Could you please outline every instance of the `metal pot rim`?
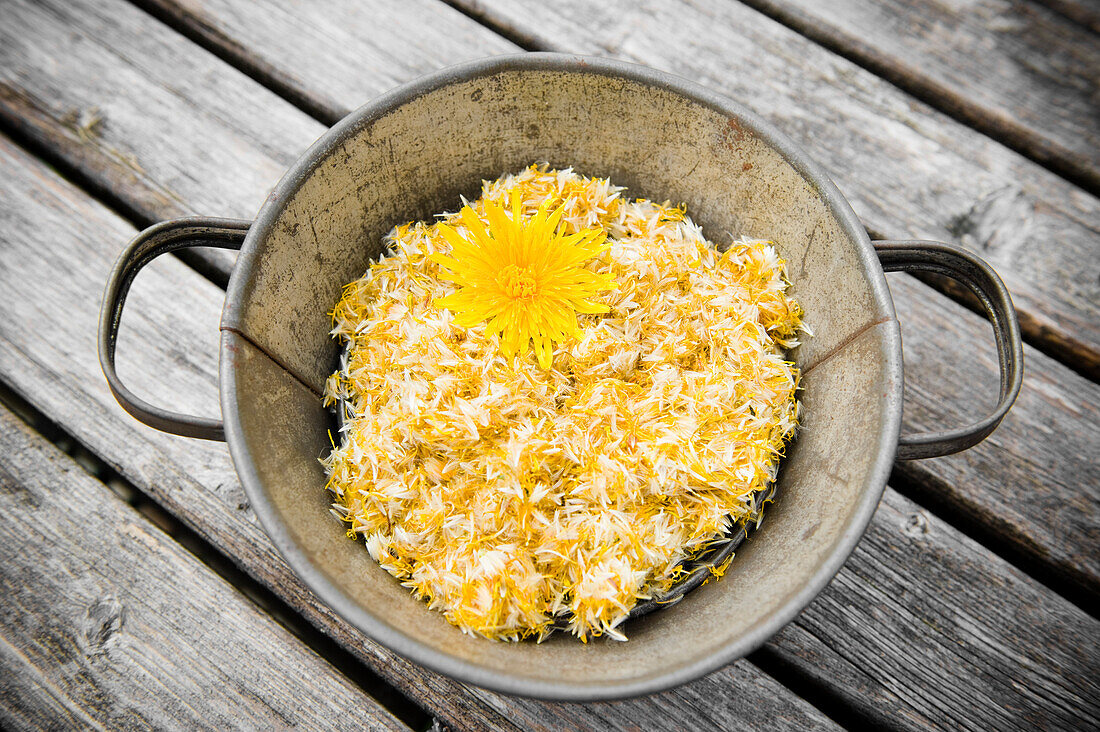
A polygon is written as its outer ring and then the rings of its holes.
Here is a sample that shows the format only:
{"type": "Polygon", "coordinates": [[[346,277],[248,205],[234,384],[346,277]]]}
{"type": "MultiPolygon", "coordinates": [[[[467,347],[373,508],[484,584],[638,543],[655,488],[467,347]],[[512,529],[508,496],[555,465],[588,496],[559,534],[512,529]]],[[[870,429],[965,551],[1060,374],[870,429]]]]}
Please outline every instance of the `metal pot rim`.
{"type": "Polygon", "coordinates": [[[821,167],[787,136],[740,104],[684,79],[651,68],[603,58],[551,53],[526,53],[481,59],[445,68],[392,90],[352,112],[323,135],[294,164],[271,192],[250,228],[227,289],[225,312],[230,312],[246,297],[257,263],[254,257],[259,244],[281,215],[287,202],[324,159],[365,125],[427,93],[448,85],[511,71],[547,71],[604,75],[670,91],[736,120],[780,153],[818,192],[855,245],[879,312],[884,313],[885,375],[894,388],[883,395],[881,432],[874,465],[856,511],[831,551],[807,583],[787,597],[780,609],[734,641],[666,674],[628,682],[595,685],[547,681],[514,676],[487,669],[438,651],[377,619],[330,582],[301,549],[266,498],[236,410],[237,387],[235,372],[226,353],[241,336],[229,331],[222,331],[220,389],[225,435],[236,470],[261,524],[290,566],[322,600],[353,625],[392,650],[420,664],[463,681],[505,693],[555,700],[588,701],[622,698],[656,692],[691,681],[749,653],[770,638],[807,606],[837,573],[862,536],[882,496],[898,445],[901,424],[903,375],[900,328],[883,271],[867,233],[852,208],[821,167]]]}

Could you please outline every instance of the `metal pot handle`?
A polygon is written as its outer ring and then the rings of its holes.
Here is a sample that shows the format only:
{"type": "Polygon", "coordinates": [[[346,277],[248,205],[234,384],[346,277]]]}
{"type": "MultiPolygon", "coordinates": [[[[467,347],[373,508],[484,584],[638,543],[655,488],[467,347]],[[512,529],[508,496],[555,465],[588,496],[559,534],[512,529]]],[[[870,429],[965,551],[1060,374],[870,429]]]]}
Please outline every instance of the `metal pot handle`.
{"type": "Polygon", "coordinates": [[[985,439],[999,424],[1015,400],[1021,388],[1023,375],[1023,352],[1018,320],[1009,294],[1002,280],[986,262],[967,251],[938,242],[914,240],[910,241],[877,241],[873,244],[884,271],[928,271],[949,277],[962,283],[981,301],[994,329],[1000,369],[1000,391],[998,404],[991,414],[971,424],[958,428],[901,437],[896,457],[899,461],[942,456],[962,451],[985,439]]]}
{"type": "Polygon", "coordinates": [[[240,250],[252,221],[203,217],[188,217],[158,223],[139,233],[127,246],[118,259],[108,279],[100,315],[98,339],[99,360],[111,391],[124,410],[147,425],[172,434],[211,440],[225,440],[222,420],[191,416],[157,407],[135,395],[121,381],[115,369],[115,354],[119,325],[126,298],[134,278],[143,267],[162,254],[193,247],[210,247],[240,250]]]}

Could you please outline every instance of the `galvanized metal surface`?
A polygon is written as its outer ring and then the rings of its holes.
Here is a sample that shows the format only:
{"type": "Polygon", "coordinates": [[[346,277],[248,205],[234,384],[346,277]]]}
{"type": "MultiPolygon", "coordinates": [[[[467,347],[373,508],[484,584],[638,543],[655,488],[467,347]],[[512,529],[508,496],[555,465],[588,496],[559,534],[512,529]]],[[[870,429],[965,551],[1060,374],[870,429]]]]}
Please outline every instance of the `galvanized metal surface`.
{"type": "Polygon", "coordinates": [[[874,245],[884,271],[930,272],[949,277],[965,285],[981,302],[993,327],[998,354],[1000,377],[998,402],[991,412],[983,418],[969,424],[950,429],[915,435],[901,435],[896,459],[909,460],[942,456],[962,451],[979,443],[995,430],[1019,395],[1023,380],[1023,348],[1018,320],[1007,288],[992,268],[978,257],[964,250],[937,242],[918,240],[900,241],[875,241],[874,245]]]}
{"type": "Polygon", "coordinates": [[[603,699],[650,692],[688,681],[752,650],[797,614],[831,578],[856,544],[880,498],[898,443],[902,387],[900,334],[885,280],[868,237],[843,196],[803,151],[744,107],[685,81],[640,66],[548,53],[489,59],[448,69],[389,93],[347,117],[316,143],[276,187],[249,232],[228,290],[222,326],[221,394],[225,431],[236,467],[261,521],[289,562],[318,595],[356,626],[413,660],[473,683],[512,693],[559,699],[603,699]],[[814,334],[792,355],[803,369],[803,429],[781,470],[776,501],[723,580],[697,589],[679,603],[625,625],[630,642],[579,643],[567,638],[509,645],[464,635],[414,599],[331,520],[319,458],[326,450],[328,418],[318,398],[325,378],[335,367],[337,346],[328,336],[328,314],[343,284],[359,276],[380,252],[380,236],[395,224],[457,206],[459,194],[476,194],[479,181],[540,160],[628,184],[631,194],[685,202],[710,239],[722,240],[728,232],[774,239],[788,264],[790,277],[814,334]]]}
{"type": "Polygon", "coordinates": [[[108,279],[100,314],[98,337],[99,360],[110,389],[119,403],[127,412],[147,425],[176,435],[214,440],[225,440],[221,421],[213,418],[191,416],[157,407],[135,394],[123,384],[115,369],[115,355],[118,332],[127,295],[134,279],[143,267],[162,254],[193,247],[211,247],[237,250],[243,245],[251,221],[205,217],[191,217],[158,223],[144,230],[131,241],[120,255],[108,279]]]}

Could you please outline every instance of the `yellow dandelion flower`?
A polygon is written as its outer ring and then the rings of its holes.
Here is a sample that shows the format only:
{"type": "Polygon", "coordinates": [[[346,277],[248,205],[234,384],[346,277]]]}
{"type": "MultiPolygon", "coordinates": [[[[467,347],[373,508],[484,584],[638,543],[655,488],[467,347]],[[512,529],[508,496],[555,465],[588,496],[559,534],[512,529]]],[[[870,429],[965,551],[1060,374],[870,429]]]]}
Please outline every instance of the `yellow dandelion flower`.
{"type": "Polygon", "coordinates": [[[484,220],[468,205],[459,214],[465,233],[440,223],[437,229],[451,246],[450,256],[438,253],[430,257],[443,268],[439,278],[455,283],[459,290],[436,301],[436,306],[451,309],[459,326],[470,327],[487,321],[487,332],[499,334],[503,355],[525,354],[532,344],[541,367],[550,368],[553,345],[578,336],[577,315],[607,313],[609,307],[593,300],[596,295],[616,287],[612,275],[592,272],[583,265],[609,247],[604,229],[584,229],[568,235],[561,230],[562,206],[550,212],[546,202],[531,216],[523,216],[521,194],[513,188],[510,198],[511,217],[503,206],[486,200],[484,220]]]}

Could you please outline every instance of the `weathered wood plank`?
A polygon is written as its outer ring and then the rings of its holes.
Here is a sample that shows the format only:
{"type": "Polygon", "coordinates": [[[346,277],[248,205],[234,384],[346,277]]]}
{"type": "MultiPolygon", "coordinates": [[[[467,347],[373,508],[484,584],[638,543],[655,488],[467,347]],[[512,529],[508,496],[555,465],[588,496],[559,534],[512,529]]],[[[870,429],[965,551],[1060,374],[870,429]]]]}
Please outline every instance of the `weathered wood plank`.
{"type": "MultiPolygon", "coordinates": [[[[6,3],[0,30],[0,119],[72,166],[94,187],[118,199],[119,205],[148,224],[163,218],[192,214],[252,218],[285,169],[324,131],[324,126],[235,70],[207,54],[198,55],[198,62],[180,70],[177,59],[194,53],[194,45],[135,8],[100,2],[38,2],[15,0],[6,3]],[[165,76],[164,70],[176,67],[181,73],[165,76]]],[[[208,263],[228,274],[235,257],[224,250],[207,253],[208,263]]]]}
{"type": "Polygon", "coordinates": [[[841,573],[800,617],[767,647],[812,676],[873,718],[882,703],[895,709],[883,724],[907,729],[929,723],[940,729],[1086,729],[1100,724],[1100,623],[1004,563],[990,558],[987,551],[904,497],[888,490],[868,531],[841,573]],[[834,678],[835,669],[844,674],[846,666],[860,670],[875,668],[877,695],[868,697],[834,678]],[[840,660],[812,656],[820,651],[804,641],[805,635],[831,647],[837,638],[846,638],[840,660]],[[922,636],[915,644],[908,635],[922,636]]]}
{"type": "Polygon", "coordinates": [[[1095,33],[1100,34],[1100,4],[1093,0],[1034,0],[1039,4],[1043,5],[1057,12],[1063,16],[1082,26],[1091,30],[1095,33]]]}
{"type": "Polygon", "coordinates": [[[981,254],[997,268],[1013,294],[1027,338],[1096,379],[1100,376],[1100,200],[972,129],[929,108],[888,83],[741,3],[642,2],[621,0],[592,4],[579,1],[549,4],[528,0],[456,0],[457,4],[503,29],[531,39],[547,50],[608,55],[653,66],[690,78],[748,105],[803,145],[828,171],[871,231],[886,239],[924,238],[959,243],[981,254]]]}
{"type": "MultiPolygon", "coordinates": [[[[984,541],[995,540],[994,547],[1030,566],[1045,581],[1059,587],[1069,586],[1082,603],[1095,603],[1100,595],[1100,460],[1100,387],[1032,349],[1025,349],[1025,387],[1003,424],[981,445],[962,453],[938,459],[898,463],[894,473],[910,484],[907,490],[939,513],[953,516],[984,541]]],[[[997,401],[998,368],[991,327],[971,312],[953,312],[929,297],[928,288],[909,276],[889,275],[889,282],[902,326],[905,357],[906,394],[903,415],[903,433],[941,430],[984,416],[997,401]]]]}
{"type": "MultiPolygon", "coordinates": [[[[0,251],[0,291],[8,292],[10,315],[0,321],[0,379],[107,462],[322,630],[455,729],[629,727],[642,718],[655,729],[676,729],[694,704],[723,719],[734,719],[747,728],[834,728],[817,710],[743,659],[702,682],[669,693],[670,698],[685,700],[666,708],[652,698],[616,704],[610,712],[590,705],[560,705],[518,700],[463,685],[400,658],[348,626],[317,600],[290,571],[258,524],[230,464],[225,445],[168,436],[143,427],[119,409],[108,392],[97,364],[95,334],[99,296],[119,244],[135,231],[0,136],[0,228],[8,245],[0,251]]],[[[119,343],[120,374],[136,392],[166,406],[205,414],[216,413],[217,323],[223,292],[180,262],[165,257],[140,275],[128,302],[119,343]]]]}
{"type": "Polygon", "coordinates": [[[132,728],[137,727],[294,727],[409,729],[146,519],[6,410],[0,407],[0,593],[0,666],[8,672],[0,688],[0,717],[15,726],[132,728]]]}
{"type": "Polygon", "coordinates": [[[858,63],[1053,169],[1079,181],[1094,191],[1100,188],[1100,108],[1095,91],[1100,74],[1100,43],[1091,31],[1058,14],[1027,0],[992,0],[956,5],[928,0],[846,0],[823,3],[806,0],[742,0],[748,4],[858,63]]]}
{"type": "MultiPolygon", "coordinates": [[[[990,445],[947,460],[915,464],[908,475],[929,485],[929,495],[945,506],[962,511],[1035,563],[1052,568],[1058,578],[1088,593],[1100,593],[1100,557],[1096,557],[1095,511],[1051,511],[1051,506],[1064,507],[1095,497],[1094,465],[1088,460],[1090,434],[1073,427],[1080,416],[1073,404],[1043,401],[1029,391],[990,445]],[[1053,424],[1070,435],[1052,477],[1038,482],[1025,471],[1026,462],[1017,457],[1035,451],[1031,436],[1053,424]],[[1028,398],[1032,407],[1022,408],[1028,398]]],[[[217,151],[195,158],[195,140],[207,139],[200,130],[212,121],[194,106],[209,103],[207,96],[191,101],[184,77],[195,79],[218,76],[226,94],[238,94],[237,86],[252,88],[248,93],[271,117],[261,115],[264,126],[233,139],[265,138],[264,128],[280,125],[286,104],[266,100],[254,90],[256,85],[209,56],[130,8],[101,1],[96,18],[114,12],[123,17],[115,23],[156,42],[160,56],[142,56],[142,47],[125,56],[144,59],[141,74],[130,74],[131,87],[117,87],[96,80],[112,78],[113,60],[127,39],[97,40],[105,21],[71,14],[64,16],[70,25],[60,26],[47,15],[35,16],[33,27],[26,27],[41,55],[90,57],[85,66],[99,70],[102,76],[83,80],[87,88],[74,97],[56,83],[39,79],[53,72],[24,62],[16,76],[32,89],[24,94],[50,100],[54,110],[95,103],[102,108],[133,106],[144,93],[169,106],[158,114],[182,120],[179,128],[192,131],[191,137],[166,136],[135,121],[125,125],[125,135],[114,134],[106,122],[100,133],[110,146],[130,144],[144,156],[156,156],[156,176],[134,181],[111,182],[127,191],[149,184],[172,190],[180,205],[211,213],[212,201],[220,197],[227,204],[215,212],[242,215],[263,192],[248,188],[249,181],[226,175],[208,161],[217,151]],[[79,43],[72,42],[74,27],[90,36],[79,43]],[[176,91],[170,94],[150,91],[159,84],[176,91]]],[[[227,38],[224,53],[252,54],[271,66],[278,63],[283,48],[303,62],[288,79],[304,84],[303,95],[316,86],[315,99],[346,100],[349,107],[378,90],[374,78],[401,79],[402,70],[367,37],[343,21],[342,5],[335,1],[317,16],[306,16],[313,30],[299,38],[285,19],[290,5],[270,4],[278,21],[267,21],[268,11],[230,0],[209,0],[180,7],[175,21],[196,29],[207,28],[210,39],[227,38]],[[352,60],[369,57],[378,69],[369,74],[352,60]],[[321,45],[314,36],[341,41],[321,45]],[[330,54],[332,45],[349,50],[330,54]]],[[[988,331],[961,308],[929,294],[925,288],[901,282],[895,287],[898,304],[906,311],[906,344],[927,344],[926,352],[952,352],[958,336],[975,343],[988,341],[988,331]],[[962,333],[944,334],[940,329],[959,319],[968,324],[962,333]]],[[[914,390],[907,415],[913,425],[934,417],[944,424],[958,424],[973,413],[964,398],[945,399],[950,390],[914,390]]],[[[393,11],[388,20],[392,34],[418,38],[423,33],[461,39],[474,33],[469,20],[444,14],[432,17],[439,22],[456,22],[458,30],[422,29],[415,16],[393,11]]],[[[987,363],[976,363],[968,374],[955,367],[943,384],[996,383],[987,363]]],[[[1083,380],[1031,349],[1028,362],[1039,367],[1039,376],[1049,375],[1074,386],[1083,380]]],[[[1024,173],[1028,164],[985,140],[987,150],[1009,173],[1024,173]]],[[[1034,232],[1023,246],[1059,253],[1063,246],[1034,232]]],[[[473,51],[454,42],[438,44],[452,60],[473,51]]],[[[151,200],[147,213],[150,218],[174,215],[175,209],[161,207],[151,200]]],[[[423,60],[416,52],[415,73],[440,60],[442,52],[423,60]]],[[[850,101],[847,109],[862,118],[876,115],[874,106],[864,109],[850,101]]],[[[912,368],[913,373],[932,372],[937,366],[934,359],[926,359],[912,368]]],[[[1077,225],[1063,221],[1059,230],[1048,217],[1044,223],[1053,235],[1077,225]]],[[[923,205],[904,207],[915,220],[926,214],[923,205]]],[[[887,135],[880,121],[872,120],[867,126],[887,135]]],[[[932,118],[923,122],[935,131],[941,123],[932,118]]],[[[936,171],[943,172],[943,164],[945,153],[939,155],[936,171]]],[[[1004,214],[999,204],[992,207],[990,216],[1004,214]]],[[[168,0],[158,0],[160,9],[171,9],[168,0]]],[[[39,123],[49,130],[48,114],[39,123]]],[[[368,5],[382,15],[384,6],[368,5]]],[[[559,21],[547,20],[551,32],[559,21]]],[[[796,102],[787,101],[786,115],[796,102]]],[[[639,20],[639,33],[648,32],[639,20]]],[[[848,62],[832,60],[842,68],[848,62]]],[[[920,191],[914,186],[905,196],[920,191]]],[[[88,144],[99,145],[99,136],[88,144]]]]}
{"type": "MultiPolygon", "coordinates": [[[[610,704],[546,704],[461,687],[392,656],[336,620],[288,571],[257,526],[221,447],[162,435],[137,425],[115,406],[98,376],[94,358],[94,295],[87,294],[105,274],[111,258],[97,244],[112,236],[105,214],[85,204],[77,208],[42,167],[9,148],[0,165],[0,199],[20,207],[0,218],[19,256],[10,272],[0,275],[0,287],[10,289],[24,316],[0,322],[0,375],[18,392],[168,508],[355,653],[391,669],[381,670],[427,703],[454,715],[447,723],[460,727],[512,723],[523,728],[584,727],[628,727],[642,719],[655,728],[674,728],[688,719],[746,726],[823,724],[811,711],[789,702],[788,694],[748,662],[739,662],[688,686],[651,697],[610,704]],[[54,260],[72,258],[80,250],[84,265],[61,280],[56,277],[54,260]],[[49,303],[63,292],[71,293],[64,318],[49,303]],[[40,254],[43,240],[51,243],[53,254],[40,254]],[[66,337],[44,335],[43,324],[66,337]]],[[[1072,714],[1086,721],[1092,713],[1082,663],[1096,663],[1093,652],[1066,661],[1052,645],[1097,635],[1096,621],[945,525],[925,541],[951,536],[936,547],[936,560],[970,567],[967,582],[945,584],[927,561],[915,561],[913,539],[899,529],[895,516],[883,506],[872,523],[873,558],[858,552],[841,573],[833,603],[843,604],[842,618],[820,599],[766,647],[767,652],[839,694],[876,724],[920,730],[974,717],[963,696],[987,699],[1053,722],[1072,714]],[[974,648],[968,664],[1003,669],[1005,654],[1024,658],[1009,675],[992,673],[981,675],[915,662],[958,647],[974,648]],[[892,595],[899,586],[908,593],[936,595],[940,600],[914,599],[928,608],[919,615],[884,613],[878,597],[892,595]],[[1069,701],[1050,708],[1016,688],[1036,675],[1069,701]],[[875,638],[879,654],[865,652],[850,632],[835,632],[840,622],[859,626],[875,638]],[[1041,660],[1048,651],[1069,669],[1069,677],[1041,660]],[[862,676],[862,687],[833,683],[846,674],[862,676]],[[928,701],[943,685],[953,688],[942,704],[928,701]],[[1048,615],[1029,612],[1034,606],[1057,608],[1048,615]],[[881,575],[893,582],[884,592],[881,575]]],[[[151,365],[127,375],[138,392],[195,403],[214,391],[214,357],[202,328],[216,317],[219,292],[178,263],[170,262],[163,277],[152,271],[137,282],[130,325],[149,354],[174,349],[180,355],[161,379],[151,365]],[[171,318],[154,312],[152,300],[189,303],[171,318]]],[[[888,505],[910,510],[910,503],[889,491],[888,505]]]]}
{"type": "Polygon", "coordinates": [[[329,0],[307,3],[273,2],[259,8],[250,3],[219,3],[206,0],[136,0],[136,4],[231,59],[234,64],[331,125],[347,114],[349,110],[367,102],[384,91],[442,67],[475,58],[520,51],[515,45],[475,23],[439,0],[406,0],[400,3],[378,2],[333,2],[329,0]],[[271,43],[271,39],[297,38],[294,43],[271,43]]]}
{"type": "Polygon", "coordinates": [[[51,725],[72,729],[104,729],[72,702],[37,669],[30,663],[26,657],[0,636],[0,674],[7,679],[18,678],[22,682],[18,697],[9,700],[6,687],[0,687],[0,724],[6,729],[49,729],[51,725]]]}

